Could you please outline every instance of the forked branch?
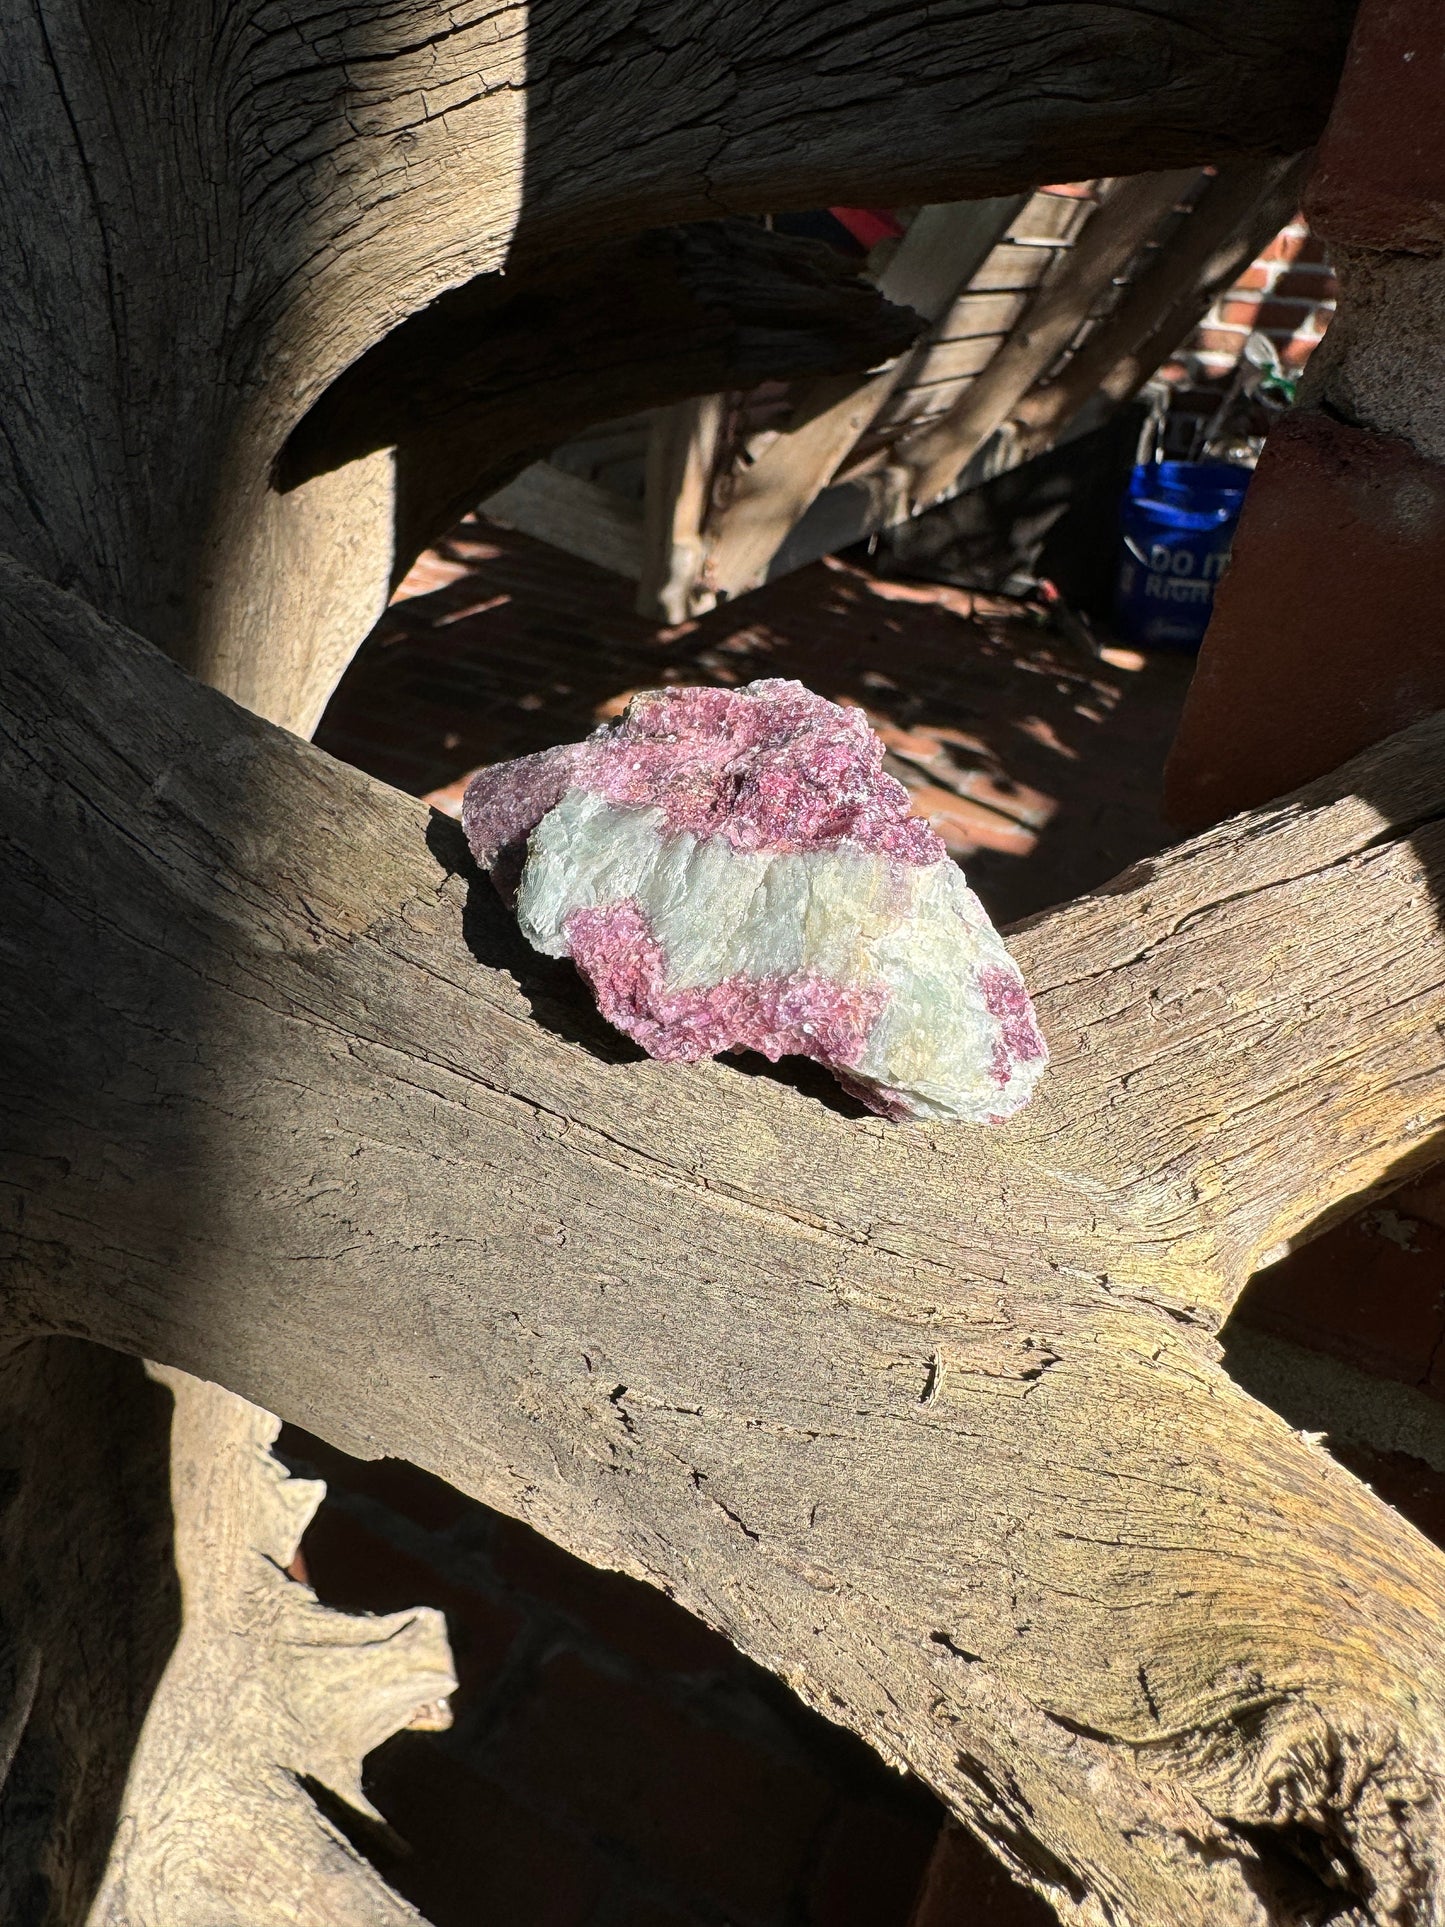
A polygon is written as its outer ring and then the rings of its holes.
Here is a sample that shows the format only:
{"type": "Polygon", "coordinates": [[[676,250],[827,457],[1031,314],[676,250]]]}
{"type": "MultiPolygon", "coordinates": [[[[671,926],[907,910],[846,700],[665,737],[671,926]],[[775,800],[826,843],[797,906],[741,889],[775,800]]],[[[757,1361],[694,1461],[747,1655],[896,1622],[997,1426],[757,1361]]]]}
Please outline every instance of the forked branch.
{"type": "Polygon", "coordinates": [[[1439,1844],[1445,1693],[1436,1651],[1445,1560],[1320,1451],[1240,1392],[1217,1366],[1211,1334],[1261,1250],[1431,1152],[1445,1093],[1445,978],[1437,897],[1445,819],[1439,719],[1380,748],[1309,792],[1226,826],[1017,934],[1056,1060],[1036,1104],[999,1131],[905,1129],[840,1115],[813,1095],[720,1063],[684,1069],[635,1060],[593,1017],[566,970],[527,953],[441,818],[240,711],[74,601],[11,568],[4,579],[6,994],[16,1042],[6,1099],[12,1320],[30,1331],[73,1331],[207,1375],[345,1445],[405,1455],[592,1559],[658,1583],[892,1758],[909,1763],[1067,1914],[1214,1927],[1339,1906],[1339,1920],[1418,1922],[1445,1901],[1439,1844]]]}

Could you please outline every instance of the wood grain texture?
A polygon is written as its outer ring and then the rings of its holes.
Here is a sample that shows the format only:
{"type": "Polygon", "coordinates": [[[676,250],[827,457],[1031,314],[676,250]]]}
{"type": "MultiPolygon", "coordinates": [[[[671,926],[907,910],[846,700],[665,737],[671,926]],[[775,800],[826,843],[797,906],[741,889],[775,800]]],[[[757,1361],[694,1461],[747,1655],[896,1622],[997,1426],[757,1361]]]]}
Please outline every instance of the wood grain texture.
{"type": "Polygon", "coordinates": [[[1017,402],[1073,342],[1114,280],[1142,250],[1155,228],[1199,181],[1194,170],[1171,170],[1115,182],[1081,233],[1061,268],[1039,291],[1012,332],[984,368],[942,414],[904,444],[895,457],[910,470],[912,502],[921,511],[951,491],[970,459],[1008,418],[1017,402]]]}
{"type": "Polygon", "coordinates": [[[210,1377],[356,1451],[401,1453],[594,1560],[657,1583],[890,1758],[915,1769],[1072,1921],[1428,1921],[1440,1910],[1445,1686],[1437,1656],[1445,1561],[1372,1495],[1221,1372],[1212,1335],[1260,1253],[1432,1153],[1445,1100],[1445,969],[1437,894],[1445,853],[1444,722],[1426,724],[1295,797],[1224,826],[1014,935],[1055,1059],[1037,1101],[1001,1130],[902,1129],[841,1113],[820,1083],[640,1061],[593,1016],[568,972],[527,952],[443,820],[226,703],[74,600],[9,566],[3,576],[5,1007],[14,1039],[4,1085],[6,1317],[22,1330],[77,1333],[210,1377]]]}
{"type": "Polygon", "coordinates": [[[841,201],[961,199],[1056,180],[1302,148],[1323,125],[1353,11],[1352,0],[1264,0],[1224,15],[1213,0],[849,1],[819,10],[812,0],[479,0],[363,0],[319,10],[300,0],[162,0],[137,12],[98,0],[10,0],[0,41],[0,283],[7,320],[0,355],[0,546],[170,650],[201,675],[279,720],[304,728],[405,566],[406,493],[385,448],[278,492],[273,464],[297,424],[352,364],[443,294],[525,259],[671,222],[841,201]]]}
{"type": "Polygon", "coordinates": [[[544,460],[527,465],[510,483],[484,500],[481,511],[489,521],[510,529],[520,529],[546,543],[583,558],[615,574],[636,579],[641,573],[643,545],[643,516],[638,503],[544,460]]]}
{"type": "Polygon", "coordinates": [[[229,1927],[414,1927],[420,1917],[393,1896],[333,1823],[332,1813],[373,1814],[358,1784],[362,1755],[406,1724],[444,1725],[453,1678],[441,1615],[431,1610],[358,1617],[330,1610],[284,1570],[325,1488],[288,1477],[269,1450],[278,1422],[219,1387],[91,1345],[49,1338],[9,1348],[0,1363],[0,1630],[0,1909],[6,1921],[57,1927],[161,1927],[181,1922],[229,1927]]]}
{"type": "Polygon", "coordinates": [[[328,1608],[285,1571],[325,1489],[319,1481],[290,1478],[270,1452],[279,1422],[216,1385],[162,1367],[151,1370],[171,1398],[170,1488],[176,1524],[174,1558],[184,1604],[182,1633],[151,1701],[131,1764],[116,1828],[117,1845],[89,1917],[96,1927],[143,1927],[183,1919],[223,1927],[419,1927],[421,1917],[394,1895],[324,1810],[333,1805],[379,1820],[360,1789],[361,1762],[367,1753],[410,1723],[447,1724],[440,1709],[455,1686],[442,1614],[428,1607],[381,1615],[348,1615],[328,1608]]]}
{"type": "Polygon", "coordinates": [[[70,1925],[85,1922],[110,1862],[131,1762],[152,1699],[179,1637],[183,1607],[174,1565],[174,1533],[169,1494],[170,1399],[138,1360],[91,1345],[50,1339],[4,1347],[0,1360],[0,1919],[70,1925]]]}

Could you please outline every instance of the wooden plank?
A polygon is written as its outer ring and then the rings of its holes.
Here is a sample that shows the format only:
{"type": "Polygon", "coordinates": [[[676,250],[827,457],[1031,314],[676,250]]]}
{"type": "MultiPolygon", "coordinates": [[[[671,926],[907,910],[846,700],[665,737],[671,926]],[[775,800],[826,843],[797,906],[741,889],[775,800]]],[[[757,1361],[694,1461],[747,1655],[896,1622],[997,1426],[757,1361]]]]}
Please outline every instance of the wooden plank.
{"type": "Polygon", "coordinates": [[[504,527],[515,528],[618,574],[636,579],[640,575],[642,550],[642,515],[641,506],[544,461],[533,464],[481,504],[481,512],[504,527]]]}
{"type": "Polygon", "coordinates": [[[623,465],[644,463],[654,411],[648,410],[625,420],[605,423],[554,448],[547,457],[551,464],[571,474],[609,486],[608,475],[623,465]]]}
{"type": "Polygon", "coordinates": [[[1029,293],[1036,287],[1041,277],[1066,248],[1051,250],[1002,242],[981,266],[970,285],[969,293],[1029,293]]]}
{"type": "MultiPolygon", "coordinates": [[[[904,355],[894,366],[863,382],[844,378],[814,383],[799,402],[798,425],[777,439],[756,462],[736,476],[733,496],[710,542],[705,581],[715,595],[736,595],[765,581],[769,564],[789,533],[906,375],[914,357],[904,355]]],[[[1024,203],[1021,196],[923,208],[905,236],[880,282],[882,293],[933,321],[944,311],[1024,203]]]]}
{"type": "Polygon", "coordinates": [[[910,395],[946,382],[953,383],[980,374],[1001,350],[1008,338],[1005,331],[929,344],[923,360],[910,380],[905,392],[910,395]]]}
{"type": "MultiPolygon", "coordinates": [[[[1039,191],[1025,202],[1009,229],[952,304],[925,346],[931,361],[934,341],[981,334],[989,326],[1001,337],[1012,329],[1040,284],[1059,271],[1077,235],[1096,210],[1094,196],[1039,191]],[[993,269],[1004,287],[985,286],[993,269]]],[[[873,424],[873,433],[883,432],[890,441],[914,431],[919,414],[940,415],[953,405],[983,366],[977,354],[963,353],[943,360],[943,372],[931,366],[913,368],[873,424]],[[921,401],[916,389],[925,382],[933,384],[921,401]]],[[[854,464],[840,464],[840,476],[854,464]]]]}
{"type": "Polygon", "coordinates": [[[971,285],[953,304],[949,312],[932,337],[930,344],[989,335],[999,336],[1009,332],[1022,306],[1036,284],[1035,280],[1026,286],[1004,290],[983,290],[971,285]]]}
{"type": "Polygon", "coordinates": [[[1306,158],[1241,163],[1220,171],[1176,233],[1055,379],[1023,396],[1011,414],[1019,432],[1018,452],[1022,460],[1051,446],[1085,408],[1101,413],[1131,396],[1187,336],[1222,291],[1228,288],[1295,211],[1309,167],[1306,158]]]}
{"type": "Polygon", "coordinates": [[[637,606],[639,614],[676,624],[711,607],[715,598],[701,583],[706,556],[704,532],[724,405],[722,397],[713,394],[655,411],[647,443],[637,606]]]}
{"type": "Polygon", "coordinates": [[[1030,196],[1003,238],[1001,245],[1017,249],[1068,246],[1089,222],[1096,210],[1097,198],[1093,193],[1063,194],[1040,190],[1030,196]]]}
{"type": "Polygon", "coordinates": [[[1041,293],[987,371],[973,382],[945,416],[900,450],[899,460],[911,473],[911,498],[917,511],[945,496],[970,458],[1008,417],[1021,395],[1050,367],[1088,318],[1097,301],[1179,199],[1199,178],[1198,170],[1173,170],[1121,180],[1115,185],[1074,246],[1065,269],[1041,293]]]}

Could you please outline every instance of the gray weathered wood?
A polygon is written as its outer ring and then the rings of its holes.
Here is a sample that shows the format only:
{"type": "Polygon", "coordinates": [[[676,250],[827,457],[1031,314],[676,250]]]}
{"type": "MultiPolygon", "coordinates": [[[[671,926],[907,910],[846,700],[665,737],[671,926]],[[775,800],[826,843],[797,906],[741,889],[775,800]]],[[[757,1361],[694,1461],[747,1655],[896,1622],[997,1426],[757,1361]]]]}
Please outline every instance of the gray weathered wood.
{"type": "Polygon", "coordinates": [[[805,0],[651,0],[643,14],[619,0],[576,6],[496,0],[462,12],[428,0],[316,9],[276,0],[256,14],[224,0],[164,0],[139,12],[93,0],[11,0],[0,42],[0,278],[6,318],[0,364],[0,545],[162,644],[204,676],[276,718],[304,726],[379,611],[399,566],[399,476],[385,447],[278,493],[273,468],[294,428],[339,376],[441,294],[521,260],[674,221],[850,199],[952,200],[1016,191],[1035,183],[1304,148],[1323,125],[1353,11],[1352,0],[1267,0],[1222,14],[1215,0],[1035,1],[1028,5],[845,0],[820,12],[805,0]]]}
{"type": "Polygon", "coordinates": [[[967,463],[1007,418],[1017,401],[1069,346],[1112,281],[1142,248],[1156,226],[1199,177],[1191,170],[1173,170],[1116,182],[1086,227],[1057,276],[1042,289],[1002,347],[950,407],[906,443],[895,458],[909,470],[914,508],[925,509],[949,492],[967,463]]]}
{"type": "Polygon", "coordinates": [[[439,1709],[455,1686],[441,1613],[429,1608],[366,1617],[332,1611],[285,1571],[325,1488],[317,1481],[290,1478],[269,1453],[278,1421],[221,1388],[167,1368],[152,1368],[172,1399],[170,1479],[176,1528],[173,1554],[186,1609],[181,1635],[146,1714],[116,1823],[117,1845],[90,1914],[97,1927],[154,1927],[180,1920],[224,1927],[417,1927],[421,1917],[399,1900],[319,1808],[312,1786],[377,1819],[359,1784],[363,1756],[404,1726],[447,1724],[439,1709]]]}
{"type": "Polygon", "coordinates": [[[571,474],[544,460],[532,464],[483,503],[484,512],[501,526],[520,529],[618,574],[635,579],[640,575],[642,550],[642,516],[638,505],[584,478],[571,474]]]}
{"type": "MultiPolygon", "coordinates": [[[[1433,1690],[1409,1617],[1435,1577],[1402,1581],[1398,1528],[1221,1381],[1164,1285],[1216,1279],[1205,1198],[1248,1244],[1258,1226],[1187,1169],[1179,1254],[1117,1273],[1118,1306],[1066,1269],[1110,1179],[1058,1185],[1048,1147],[1022,1159],[1023,1193],[1050,1209],[1033,1244],[980,1206],[972,1261],[941,1191],[965,1167],[946,1147],[889,1138],[715,1070],[673,1083],[540,1030],[529,1008],[611,1048],[555,972],[479,970],[457,934],[504,946],[506,925],[423,857],[418,810],[243,719],[87,612],[7,573],[13,685],[2,747],[6,857],[6,1308],[19,1328],[151,1351],[363,1444],[388,1440],[608,1562],[653,1574],[893,1755],[910,1758],[1050,1890],[1155,1918],[1248,1917],[1250,1866],[1280,1860],[1229,1816],[1320,1814],[1388,1888],[1403,1855],[1420,1859],[1437,1769],[1423,1741],[1433,1690]],[[1146,1586],[1123,1549],[1069,1552],[1058,1519],[1093,1515],[1137,1457],[1110,1374],[1122,1346],[1125,1384],[1167,1382],[1162,1409],[1229,1419],[1172,1479],[1142,1478],[1167,1547],[1146,1586]],[[1192,1505],[1206,1523],[1188,1577],[1234,1572],[1235,1491],[1209,1454],[1257,1476],[1263,1524],[1304,1567],[1294,1618],[1256,1639],[1253,1603],[1229,1593],[1211,1645],[1168,1538],[1192,1505]],[[1072,1556],[1128,1595],[1118,1651],[1207,1736],[1130,1765],[1137,1707],[1100,1686],[1101,1607],[1063,1624],[1072,1556]],[[1376,1825],[1383,1767],[1336,1795],[1309,1762],[1292,1777],[1288,1719],[1323,1719],[1351,1767],[1377,1762],[1376,1722],[1398,1707],[1409,1784],[1376,1825]],[[1314,1507],[1390,1580],[1320,1637],[1325,1571],[1292,1527],[1314,1507]],[[1027,1444],[1062,1488],[1035,1526],[1009,1467],[1027,1444]],[[1289,1691],[1272,1713],[1241,1701],[1239,1655],[1289,1691]],[[926,1628],[965,1643],[977,1619],[989,1657],[959,1661],[926,1628]],[[1009,1300],[996,1325],[976,1289],[997,1273],[1009,1300]],[[868,1447],[898,1435],[903,1482],[868,1447]],[[1100,1741],[1062,1723],[1096,1711],[1100,1741]],[[1049,1583],[1030,1612],[1034,1553],[1049,1583]]],[[[448,338],[440,366],[394,364],[504,272],[519,297],[543,263],[666,223],[839,199],[960,199],[1066,178],[1301,148],[1322,124],[1352,10],[1348,0],[1270,0],[1226,21],[1207,0],[1141,5],[805,5],[374,6],[41,0],[9,8],[0,40],[1,545],[272,717],[307,728],[429,517],[548,420],[533,361],[531,402],[486,387],[505,342],[448,338]]],[[[78,1923],[101,1889],[129,1926],[257,1917],[254,1776],[307,1759],[264,1719],[156,1785],[199,1706],[244,1678],[277,1711],[265,1638],[237,1653],[232,1610],[278,1604],[248,1556],[220,1562],[216,1593],[166,1600],[167,1552],[203,1574],[192,1529],[240,1530],[268,1483],[263,1421],[216,1394],[171,1455],[177,1543],[155,1536],[166,1436],[136,1367],[65,1338],[36,1336],[0,1389],[18,1482],[7,1481],[3,1748],[15,1746],[6,1819],[45,1812],[21,1906],[78,1923]],[[212,1513],[237,1438],[256,1425],[248,1473],[212,1513]],[[129,1644],[108,1672],[91,1657],[109,1627],[129,1644]]],[[[320,1900],[312,1835],[280,1867],[294,1910],[397,1917],[352,1862],[320,1900]]],[[[304,1699],[330,1777],[346,1779],[371,1724],[367,1694],[304,1699]]],[[[1402,1128],[1383,1099],[1343,1163],[1362,1182],[1402,1128]]],[[[1419,1042],[1380,1022],[1376,1078],[1384,1088],[1419,1042]]],[[[1335,1154],[1349,1105],[1332,1096],[1318,1149],[1335,1154]]],[[[1407,861],[1388,836],[1364,865],[1407,861]]]]}
{"type": "MultiPolygon", "coordinates": [[[[755,461],[740,470],[707,547],[704,582],[711,597],[737,595],[760,585],[783,542],[904,379],[917,356],[900,356],[888,367],[863,381],[836,378],[813,383],[799,398],[793,424],[755,461]]],[[[932,322],[939,319],[985,257],[1020,206],[1022,197],[1012,196],[953,205],[927,206],[920,211],[880,280],[880,291],[932,322]]]]}
{"type": "Polygon", "coordinates": [[[713,605],[713,596],[698,589],[706,555],[704,532],[723,410],[721,395],[705,395],[656,411],[650,428],[645,459],[642,539],[637,612],[668,623],[678,623],[713,605]]]}
{"type": "Polygon", "coordinates": [[[362,1755],[405,1724],[446,1725],[445,1698],[454,1685],[440,1613],[424,1610],[363,1618],[329,1610],[284,1570],[324,1488],[288,1477],[268,1451],[277,1422],[217,1386],[66,1338],[23,1342],[0,1360],[0,1917],[54,1927],[403,1927],[418,1922],[318,1808],[313,1792],[369,1815],[358,1781],[362,1755]]]}
{"type": "MultiPolygon", "coordinates": [[[[714,388],[859,370],[903,352],[919,331],[917,317],[885,298],[826,245],[776,235],[755,222],[732,219],[659,229],[538,259],[515,251],[505,275],[485,277],[446,295],[387,335],[332,384],[288,437],[273,475],[285,494],[374,454],[389,451],[395,483],[393,581],[421,548],[580,426],[714,388]]],[[[554,501],[537,503],[547,539],[555,539],[562,519],[554,501]]],[[[582,478],[573,478],[573,512],[597,522],[582,478]]],[[[600,507],[603,564],[619,521],[600,507]]],[[[636,574],[635,538],[625,572],[636,574]]],[[[534,493],[549,487],[546,474],[534,479],[534,493]]],[[[294,692],[287,713],[296,724],[294,692]]]]}
{"type": "Polygon", "coordinates": [[[1413,1923],[1440,1910],[1445,1685],[1437,1654],[1445,1560],[1318,1449],[1232,1385],[1211,1336],[1260,1258],[1436,1149],[1445,1091],[1445,965],[1437,893],[1445,857],[1444,721],[1420,727],[1295,798],[1225,826],[1015,934],[1055,1058],[1035,1105],[998,1131],[898,1127],[839,1114],[812,1084],[640,1061],[595,1019],[567,971],[527,953],[444,820],[238,710],[67,597],[8,567],[3,580],[5,986],[13,1043],[5,1090],[7,1317],[22,1330],[81,1333],[213,1378],[357,1451],[402,1453],[595,1560],[657,1583],[891,1758],[913,1767],[1073,1921],[1264,1923],[1338,1905],[1337,1920],[1413,1923]]]}

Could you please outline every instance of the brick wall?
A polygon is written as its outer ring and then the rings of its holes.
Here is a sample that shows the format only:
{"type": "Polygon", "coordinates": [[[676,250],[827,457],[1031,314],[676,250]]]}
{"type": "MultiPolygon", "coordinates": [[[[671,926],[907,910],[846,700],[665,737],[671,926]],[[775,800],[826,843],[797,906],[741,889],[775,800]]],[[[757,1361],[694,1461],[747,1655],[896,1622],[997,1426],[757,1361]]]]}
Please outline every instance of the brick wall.
{"type": "Polygon", "coordinates": [[[1302,369],[1324,334],[1335,309],[1337,286],[1323,242],[1312,233],[1304,215],[1297,215],[1217,302],[1163,372],[1171,378],[1217,383],[1231,375],[1249,332],[1258,329],[1269,335],[1285,368],[1294,373],[1302,369]]]}

